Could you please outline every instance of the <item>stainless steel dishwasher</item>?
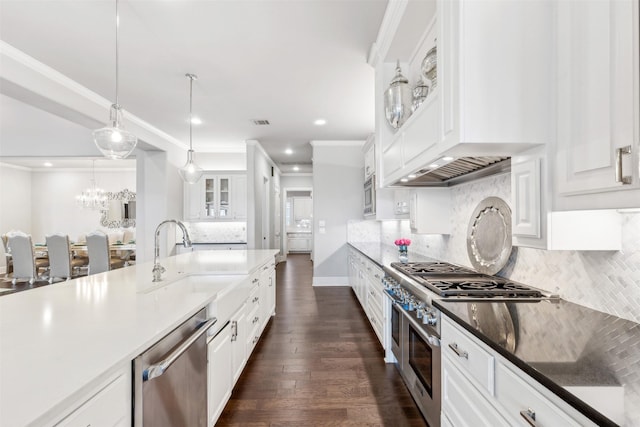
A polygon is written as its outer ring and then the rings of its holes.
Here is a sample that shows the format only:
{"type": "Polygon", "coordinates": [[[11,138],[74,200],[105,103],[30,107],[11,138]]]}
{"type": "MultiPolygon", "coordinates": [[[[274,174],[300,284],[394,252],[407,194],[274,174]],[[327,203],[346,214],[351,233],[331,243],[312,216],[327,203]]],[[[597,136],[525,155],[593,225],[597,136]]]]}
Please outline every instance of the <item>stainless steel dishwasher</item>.
{"type": "Polygon", "coordinates": [[[216,318],[207,319],[207,309],[202,309],[134,360],[133,364],[134,386],[133,394],[134,406],[134,427],[207,427],[207,355],[206,332],[217,322],[216,318]]]}

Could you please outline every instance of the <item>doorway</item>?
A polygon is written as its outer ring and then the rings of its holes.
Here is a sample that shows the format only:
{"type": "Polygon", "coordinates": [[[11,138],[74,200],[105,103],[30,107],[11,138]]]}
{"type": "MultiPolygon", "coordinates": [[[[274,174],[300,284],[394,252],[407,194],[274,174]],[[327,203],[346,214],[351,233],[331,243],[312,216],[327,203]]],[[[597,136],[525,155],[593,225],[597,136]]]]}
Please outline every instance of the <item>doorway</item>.
{"type": "Polygon", "coordinates": [[[284,253],[309,253],[312,260],[313,258],[313,203],[312,190],[309,188],[300,188],[292,189],[285,189],[283,228],[285,232],[284,247],[284,253]]]}

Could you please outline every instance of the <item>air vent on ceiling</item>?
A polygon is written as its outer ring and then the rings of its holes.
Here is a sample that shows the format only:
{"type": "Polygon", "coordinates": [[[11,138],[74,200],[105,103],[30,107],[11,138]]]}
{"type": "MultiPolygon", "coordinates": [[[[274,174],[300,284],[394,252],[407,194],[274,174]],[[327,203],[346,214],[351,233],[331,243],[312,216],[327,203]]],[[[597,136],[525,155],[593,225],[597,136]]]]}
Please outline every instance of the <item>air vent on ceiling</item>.
{"type": "Polygon", "coordinates": [[[253,124],[259,126],[270,125],[270,123],[268,120],[264,119],[253,119],[251,120],[253,124]]]}

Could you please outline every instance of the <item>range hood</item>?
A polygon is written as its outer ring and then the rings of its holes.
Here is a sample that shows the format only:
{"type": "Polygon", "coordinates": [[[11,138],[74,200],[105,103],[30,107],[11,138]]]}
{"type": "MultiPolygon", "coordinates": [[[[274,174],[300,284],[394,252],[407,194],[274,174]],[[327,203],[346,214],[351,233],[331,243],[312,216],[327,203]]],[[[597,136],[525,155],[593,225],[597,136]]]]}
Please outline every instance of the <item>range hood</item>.
{"type": "Polygon", "coordinates": [[[394,186],[417,187],[445,187],[460,184],[491,175],[510,171],[511,167],[511,158],[494,156],[477,157],[461,157],[453,160],[440,166],[423,168],[415,172],[416,177],[408,180],[403,179],[395,183],[394,186]]]}

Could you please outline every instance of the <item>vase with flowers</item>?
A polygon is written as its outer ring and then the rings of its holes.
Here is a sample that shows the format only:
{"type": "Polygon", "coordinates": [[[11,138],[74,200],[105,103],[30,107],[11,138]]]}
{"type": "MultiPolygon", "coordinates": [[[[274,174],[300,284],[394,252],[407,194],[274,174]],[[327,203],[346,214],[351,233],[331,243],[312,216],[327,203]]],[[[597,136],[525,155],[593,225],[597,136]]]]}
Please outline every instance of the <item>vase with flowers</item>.
{"type": "Polygon", "coordinates": [[[399,258],[400,262],[405,263],[409,262],[408,261],[408,247],[411,243],[411,239],[401,238],[400,239],[396,239],[394,242],[397,247],[398,247],[399,253],[399,258]]]}

